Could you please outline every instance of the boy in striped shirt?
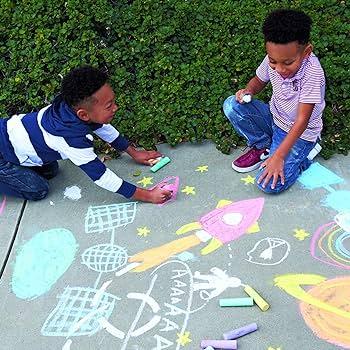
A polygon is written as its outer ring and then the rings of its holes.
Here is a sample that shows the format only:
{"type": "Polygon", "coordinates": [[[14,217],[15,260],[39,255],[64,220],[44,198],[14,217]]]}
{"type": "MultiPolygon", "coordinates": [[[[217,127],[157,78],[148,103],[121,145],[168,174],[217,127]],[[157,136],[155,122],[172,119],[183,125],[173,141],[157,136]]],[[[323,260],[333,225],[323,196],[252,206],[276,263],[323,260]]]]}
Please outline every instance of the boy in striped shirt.
{"type": "Polygon", "coordinates": [[[115,102],[115,95],[108,81],[107,74],[98,69],[88,66],[71,70],[62,81],[61,94],[48,106],[38,112],[16,115],[9,118],[0,119],[0,193],[30,200],[39,200],[46,197],[49,188],[47,180],[55,176],[58,170],[58,159],[69,159],[78,166],[99,186],[110,191],[118,193],[128,198],[155,203],[163,203],[171,197],[171,192],[160,188],[149,190],[142,189],[123,180],[105,166],[93,151],[93,133],[119,151],[125,151],[137,162],[141,164],[150,165],[149,161],[162,155],[158,152],[152,151],[138,150],[130,145],[127,140],[110,124],[118,108],[115,102]]]}
{"type": "Polygon", "coordinates": [[[301,172],[309,167],[312,159],[321,148],[317,143],[322,129],[322,115],[325,105],[325,76],[319,61],[312,51],[313,47],[310,42],[311,18],[302,12],[293,10],[277,10],[268,15],[263,24],[263,32],[265,40],[265,47],[267,54],[256,71],[256,76],[251,79],[245,88],[225,100],[223,108],[225,114],[234,127],[236,131],[247,139],[250,150],[232,162],[233,169],[239,172],[247,172],[259,168],[256,178],[258,187],[265,192],[272,193],[281,192],[290,187],[297,179],[301,172]],[[272,95],[269,105],[251,98],[265,88],[270,81],[272,88],[272,95]]]}

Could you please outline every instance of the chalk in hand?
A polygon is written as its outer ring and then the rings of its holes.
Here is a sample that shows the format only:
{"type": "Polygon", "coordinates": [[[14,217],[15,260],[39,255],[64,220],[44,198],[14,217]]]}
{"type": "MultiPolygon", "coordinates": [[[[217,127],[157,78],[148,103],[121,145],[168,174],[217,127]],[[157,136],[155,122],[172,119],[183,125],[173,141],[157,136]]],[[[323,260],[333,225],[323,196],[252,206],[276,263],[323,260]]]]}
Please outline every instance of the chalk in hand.
{"type": "Polygon", "coordinates": [[[237,341],[235,340],[202,340],[200,345],[202,349],[208,348],[210,346],[216,349],[216,348],[221,349],[225,349],[236,350],[237,348],[237,341]]]}
{"type": "Polygon", "coordinates": [[[245,335],[253,332],[257,330],[258,327],[256,323],[253,323],[246,325],[236,329],[230,331],[223,334],[223,338],[226,340],[231,340],[236,339],[245,335]]]}
{"type": "Polygon", "coordinates": [[[262,311],[266,311],[269,309],[270,305],[250,286],[246,285],[244,289],[244,290],[254,301],[262,311]]]}
{"type": "Polygon", "coordinates": [[[242,101],[246,103],[250,103],[252,99],[252,96],[250,94],[246,94],[242,97],[242,101]]]}
{"type": "Polygon", "coordinates": [[[169,157],[164,157],[162,158],[154,165],[149,169],[153,172],[156,172],[157,171],[163,167],[171,161],[169,157]]]}
{"type": "Polygon", "coordinates": [[[228,307],[247,306],[253,306],[254,304],[254,302],[252,298],[227,298],[225,299],[220,299],[219,301],[219,305],[222,307],[228,307]]]}

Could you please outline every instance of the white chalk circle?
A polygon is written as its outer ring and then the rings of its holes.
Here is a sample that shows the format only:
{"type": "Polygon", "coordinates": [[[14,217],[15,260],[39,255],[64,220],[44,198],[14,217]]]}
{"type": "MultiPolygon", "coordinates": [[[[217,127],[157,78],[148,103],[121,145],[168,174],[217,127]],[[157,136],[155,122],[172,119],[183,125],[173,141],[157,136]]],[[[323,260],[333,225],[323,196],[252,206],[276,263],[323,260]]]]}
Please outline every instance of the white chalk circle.
{"type": "Polygon", "coordinates": [[[237,225],[242,221],[243,217],[243,215],[239,213],[226,213],[222,218],[223,222],[228,225],[232,226],[236,226],[237,225]]]}

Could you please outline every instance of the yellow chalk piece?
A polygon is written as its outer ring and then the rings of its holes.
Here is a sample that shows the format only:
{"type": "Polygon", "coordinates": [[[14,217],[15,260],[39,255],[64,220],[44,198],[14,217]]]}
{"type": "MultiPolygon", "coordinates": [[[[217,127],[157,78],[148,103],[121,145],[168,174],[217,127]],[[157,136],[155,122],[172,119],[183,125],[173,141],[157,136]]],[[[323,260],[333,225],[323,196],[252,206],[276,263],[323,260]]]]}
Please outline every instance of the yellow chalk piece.
{"type": "Polygon", "coordinates": [[[166,261],[173,256],[189,249],[200,244],[201,240],[194,234],[189,236],[178,239],[158,247],[152,248],[136,254],[129,258],[129,262],[138,262],[141,264],[131,271],[133,272],[142,272],[159,265],[166,261]]]}
{"type": "Polygon", "coordinates": [[[255,233],[260,232],[260,228],[258,222],[255,223],[248,228],[246,232],[250,234],[251,233],[255,233]]]}
{"type": "Polygon", "coordinates": [[[186,224],[179,228],[176,232],[177,235],[179,235],[195,230],[203,228],[199,222],[191,222],[193,223],[186,224]]]}
{"type": "Polygon", "coordinates": [[[322,283],[327,279],[324,277],[319,275],[309,274],[288,274],[287,275],[277,276],[274,280],[276,286],[277,286],[292,296],[304,302],[335,314],[339,316],[344,317],[350,319],[350,312],[342,310],[318,299],[307,293],[300,285],[316,285],[322,283]]]}
{"type": "Polygon", "coordinates": [[[211,253],[220,248],[223,244],[222,242],[217,239],[213,238],[212,238],[207,246],[200,250],[202,255],[206,255],[211,253]]]}
{"type": "Polygon", "coordinates": [[[216,208],[221,208],[234,202],[227,200],[220,200],[216,206],[216,208]]]}
{"type": "Polygon", "coordinates": [[[245,285],[244,291],[250,296],[262,311],[266,311],[268,310],[270,306],[253,288],[247,285],[246,287],[245,285]]]}

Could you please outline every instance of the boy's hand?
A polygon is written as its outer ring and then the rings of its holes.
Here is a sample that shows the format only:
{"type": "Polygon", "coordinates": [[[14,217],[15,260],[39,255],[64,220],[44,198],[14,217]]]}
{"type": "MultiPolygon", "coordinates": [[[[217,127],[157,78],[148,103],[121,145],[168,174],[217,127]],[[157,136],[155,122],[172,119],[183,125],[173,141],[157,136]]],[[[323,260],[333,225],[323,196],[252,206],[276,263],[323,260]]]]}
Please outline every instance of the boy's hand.
{"type": "Polygon", "coordinates": [[[165,202],[171,198],[172,194],[172,192],[168,190],[158,187],[155,188],[151,190],[148,190],[140,188],[137,188],[134,195],[133,194],[133,199],[134,199],[146,202],[150,202],[156,204],[160,204],[165,202]]]}
{"type": "Polygon", "coordinates": [[[284,185],[285,178],[284,177],[284,159],[274,154],[269,158],[261,164],[260,168],[264,168],[263,174],[259,177],[258,182],[259,185],[263,180],[262,188],[263,187],[264,189],[269,182],[272,176],[273,180],[271,184],[271,189],[274,189],[277,183],[279,176],[281,180],[281,184],[284,185]]]}
{"type": "Polygon", "coordinates": [[[236,101],[240,103],[241,104],[246,103],[243,100],[243,96],[245,95],[249,95],[253,96],[253,94],[250,90],[246,89],[240,89],[242,90],[238,90],[235,95],[236,99],[236,101]]]}
{"type": "Polygon", "coordinates": [[[126,151],[136,162],[142,164],[147,165],[151,165],[150,161],[162,156],[160,152],[156,151],[138,150],[135,148],[131,146],[129,146],[126,151]]]}

